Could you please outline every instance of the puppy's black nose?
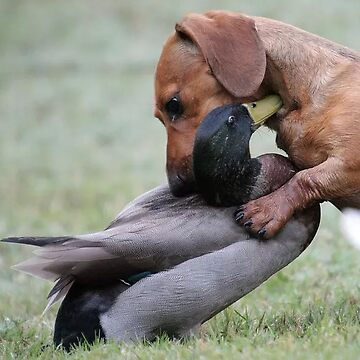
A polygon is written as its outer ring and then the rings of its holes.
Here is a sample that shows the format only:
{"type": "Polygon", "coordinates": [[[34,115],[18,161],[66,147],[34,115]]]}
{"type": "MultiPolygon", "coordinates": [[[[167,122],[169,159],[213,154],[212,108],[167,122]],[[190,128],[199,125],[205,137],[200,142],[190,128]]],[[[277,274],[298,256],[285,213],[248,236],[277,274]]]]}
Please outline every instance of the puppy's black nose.
{"type": "Polygon", "coordinates": [[[171,193],[175,196],[178,197],[182,197],[192,193],[195,191],[195,183],[191,180],[186,179],[185,177],[180,174],[176,173],[173,173],[169,174],[168,172],[168,181],[171,193]]]}

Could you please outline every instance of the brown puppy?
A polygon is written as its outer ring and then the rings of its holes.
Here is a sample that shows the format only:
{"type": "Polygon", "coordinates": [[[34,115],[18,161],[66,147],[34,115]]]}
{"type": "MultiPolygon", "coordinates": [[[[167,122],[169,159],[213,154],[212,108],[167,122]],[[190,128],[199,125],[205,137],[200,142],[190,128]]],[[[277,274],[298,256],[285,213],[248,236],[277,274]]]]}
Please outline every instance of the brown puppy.
{"type": "Polygon", "coordinates": [[[250,202],[239,209],[236,218],[239,223],[248,227],[250,232],[264,234],[266,238],[272,237],[297,210],[307,207],[314,202],[328,200],[340,208],[345,206],[360,207],[360,54],[354,51],[284,23],[260,17],[248,17],[241,14],[214,10],[205,14],[190,14],[176,25],[176,30],[166,42],[157,67],[155,86],[155,115],[165,125],[168,137],[167,150],[167,170],[170,187],[175,195],[181,195],[193,190],[192,150],[196,129],[207,113],[216,107],[228,103],[258,100],[268,94],[276,93],[281,96],[284,104],[281,110],[266,123],[277,132],[277,144],[301,170],[285,185],[271,194],[250,202]]]}

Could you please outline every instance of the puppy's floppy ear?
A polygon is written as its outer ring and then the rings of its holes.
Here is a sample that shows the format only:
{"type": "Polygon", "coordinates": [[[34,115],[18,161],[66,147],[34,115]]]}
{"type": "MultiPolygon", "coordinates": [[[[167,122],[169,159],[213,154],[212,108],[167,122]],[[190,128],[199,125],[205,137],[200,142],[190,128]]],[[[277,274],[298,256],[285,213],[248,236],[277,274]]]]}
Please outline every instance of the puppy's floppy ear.
{"type": "Polygon", "coordinates": [[[257,33],[254,20],[249,17],[239,14],[222,11],[214,11],[203,14],[190,14],[184,18],[181,22],[177,23],[175,29],[180,36],[188,38],[196,44],[199,48],[217,80],[223,85],[226,90],[236,97],[247,97],[253,95],[258,89],[264,78],[266,66],[266,56],[264,46],[257,33]]]}

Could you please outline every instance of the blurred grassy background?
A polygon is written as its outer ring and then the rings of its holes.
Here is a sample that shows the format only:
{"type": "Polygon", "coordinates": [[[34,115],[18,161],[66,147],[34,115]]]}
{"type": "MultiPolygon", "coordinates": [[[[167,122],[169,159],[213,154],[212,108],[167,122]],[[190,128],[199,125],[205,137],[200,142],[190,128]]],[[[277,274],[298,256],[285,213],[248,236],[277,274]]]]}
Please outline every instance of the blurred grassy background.
{"type": "MultiPolygon", "coordinates": [[[[0,235],[81,233],[103,228],[124,205],[135,196],[165,180],[165,131],[152,114],[154,69],[164,41],[173,29],[176,21],[188,12],[221,8],[279,19],[359,50],[360,46],[359,29],[360,2],[356,0],[337,1],[331,0],[289,2],[284,0],[220,1],[100,1],[0,0],[0,235]]],[[[291,313],[299,322],[305,313],[327,309],[329,323],[300,343],[290,340],[302,338],[288,326],[284,333],[264,338],[259,347],[255,346],[257,333],[240,334],[219,345],[219,338],[207,345],[200,340],[185,348],[178,344],[159,345],[160,349],[131,348],[126,356],[135,352],[140,359],[148,350],[154,358],[185,357],[199,355],[229,358],[240,353],[251,358],[262,357],[267,348],[279,347],[276,358],[286,357],[291,349],[304,358],[304,351],[313,355],[350,357],[359,353],[359,301],[359,255],[344,241],[338,231],[338,212],[330,206],[324,206],[322,225],[316,240],[300,259],[236,305],[240,312],[246,308],[255,318],[266,311],[274,316],[291,313]],[[336,326],[336,318],[343,319],[344,328],[341,332],[336,326]],[[311,336],[319,337],[316,332],[323,335],[317,343],[311,336]]],[[[43,318],[39,316],[46,302],[45,297],[50,285],[10,270],[9,266],[29,256],[30,250],[12,246],[0,245],[0,357],[22,357],[27,350],[29,356],[53,356],[50,352],[40,353],[40,344],[49,342],[55,311],[43,318]]],[[[266,129],[260,131],[253,143],[254,154],[274,150],[273,135],[266,129]]],[[[215,326],[225,339],[228,327],[224,313],[205,327],[204,334],[210,336],[215,326]]],[[[234,331],[236,313],[231,313],[234,331]]]]}

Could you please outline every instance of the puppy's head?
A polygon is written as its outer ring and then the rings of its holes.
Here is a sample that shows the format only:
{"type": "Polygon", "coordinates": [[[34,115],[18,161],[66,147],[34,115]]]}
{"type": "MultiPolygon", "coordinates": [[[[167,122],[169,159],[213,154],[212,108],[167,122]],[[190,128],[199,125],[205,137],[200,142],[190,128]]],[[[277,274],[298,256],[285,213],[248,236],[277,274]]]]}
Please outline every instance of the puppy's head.
{"type": "Polygon", "coordinates": [[[263,45],[258,36],[253,19],[244,15],[218,11],[214,11],[203,15],[191,14],[185,17],[180,23],[176,24],[175,31],[169,38],[165,44],[157,66],[155,80],[155,115],[164,125],[167,131],[167,172],[170,188],[174,195],[184,195],[194,190],[194,180],[192,168],[192,152],[195,135],[197,128],[207,113],[219,106],[234,102],[252,101],[259,98],[259,88],[264,78],[266,65],[266,57],[263,45]]]}

